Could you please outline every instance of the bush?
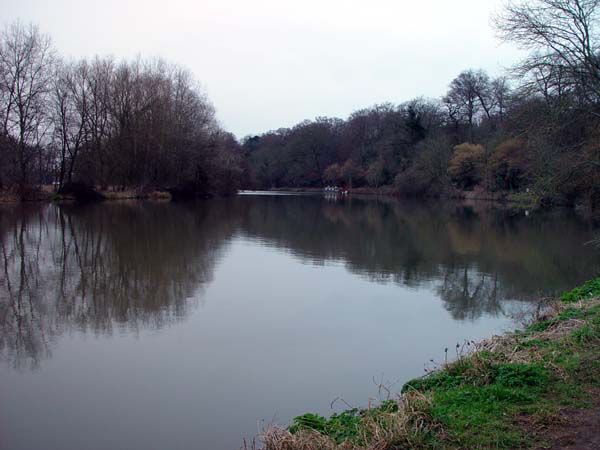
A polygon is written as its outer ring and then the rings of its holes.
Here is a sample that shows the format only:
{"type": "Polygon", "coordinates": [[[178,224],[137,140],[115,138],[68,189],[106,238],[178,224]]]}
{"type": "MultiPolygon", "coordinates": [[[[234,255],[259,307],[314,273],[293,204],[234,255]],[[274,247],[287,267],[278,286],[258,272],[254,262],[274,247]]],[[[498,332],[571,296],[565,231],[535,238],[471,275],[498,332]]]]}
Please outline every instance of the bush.
{"type": "Polygon", "coordinates": [[[489,172],[491,185],[494,189],[503,190],[515,190],[521,188],[526,181],[529,171],[529,162],[526,148],[524,142],[517,139],[509,139],[496,147],[489,160],[489,172]]]}
{"type": "Polygon", "coordinates": [[[336,163],[330,165],[325,169],[323,174],[323,178],[325,182],[331,185],[336,185],[339,183],[341,176],[341,170],[340,166],[336,163]]]}
{"type": "Polygon", "coordinates": [[[383,160],[384,159],[380,158],[370,164],[365,173],[365,178],[370,187],[379,187],[383,183],[385,176],[385,165],[383,160]]]}
{"type": "Polygon", "coordinates": [[[398,194],[405,196],[419,196],[430,195],[434,196],[438,193],[432,191],[429,181],[424,173],[412,167],[396,175],[394,182],[394,191],[398,194]]]}
{"type": "Polygon", "coordinates": [[[469,143],[464,143],[454,147],[454,152],[449,165],[448,171],[453,181],[457,183],[459,187],[466,189],[470,189],[481,181],[484,176],[486,155],[483,146],[469,143]]]}
{"type": "Polygon", "coordinates": [[[363,173],[360,167],[349,158],[340,168],[340,177],[345,181],[347,188],[352,188],[353,184],[360,183],[363,177],[363,173]]]}
{"type": "Polygon", "coordinates": [[[76,200],[80,202],[95,201],[103,199],[102,194],[98,193],[92,186],[86,183],[82,182],[70,182],[66,183],[59,189],[58,194],[62,195],[73,196],[76,200]]]}

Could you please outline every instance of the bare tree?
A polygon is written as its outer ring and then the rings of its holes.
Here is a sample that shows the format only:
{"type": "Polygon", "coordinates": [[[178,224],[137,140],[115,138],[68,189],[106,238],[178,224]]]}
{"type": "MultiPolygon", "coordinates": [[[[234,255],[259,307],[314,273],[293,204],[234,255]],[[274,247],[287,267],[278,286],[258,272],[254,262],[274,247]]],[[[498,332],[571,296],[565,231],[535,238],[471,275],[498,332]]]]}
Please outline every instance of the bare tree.
{"type": "Polygon", "coordinates": [[[469,127],[469,139],[472,139],[472,134],[473,126],[479,121],[479,115],[482,111],[488,119],[492,116],[493,109],[495,106],[493,93],[488,75],[482,71],[467,70],[462,72],[451,82],[448,93],[443,100],[447,106],[451,119],[466,122],[469,127]]]}
{"type": "Polygon", "coordinates": [[[525,49],[531,50],[531,54],[519,67],[522,74],[530,74],[542,84],[547,94],[550,87],[560,90],[568,83],[575,86],[586,101],[597,101],[600,97],[600,59],[599,50],[600,38],[597,33],[599,0],[528,0],[530,1],[511,2],[506,5],[503,12],[494,17],[494,23],[500,38],[506,41],[515,43],[525,49]]]}
{"type": "Polygon", "coordinates": [[[17,143],[17,160],[20,186],[24,186],[29,180],[32,158],[37,155],[34,149],[41,153],[41,143],[47,131],[47,103],[50,90],[54,61],[54,54],[50,38],[40,33],[39,29],[33,25],[25,26],[19,22],[15,22],[4,30],[0,36],[0,59],[2,83],[3,134],[13,136],[17,143]]]}
{"type": "Polygon", "coordinates": [[[53,80],[52,99],[53,110],[52,115],[54,127],[54,137],[58,144],[60,150],[59,161],[59,186],[63,187],[63,183],[72,181],[73,173],[78,155],[84,144],[87,134],[89,109],[88,76],[88,65],[85,60],[78,63],[62,64],[57,68],[56,75],[53,80]]]}
{"type": "Polygon", "coordinates": [[[110,132],[109,113],[110,90],[114,71],[114,61],[110,58],[96,58],[89,63],[89,71],[86,85],[87,85],[89,99],[87,115],[89,140],[89,157],[87,163],[87,177],[93,177],[92,181],[98,181],[102,184],[106,184],[110,170],[110,159],[108,155],[107,141],[110,132]]]}
{"type": "Polygon", "coordinates": [[[500,77],[493,79],[491,83],[491,93],[492,91],[494,105],[496,108],[499,121],[502,123],[507,110],[510,94],[510,87],[508,81],[506,77],[500,76],[500,77]]]}

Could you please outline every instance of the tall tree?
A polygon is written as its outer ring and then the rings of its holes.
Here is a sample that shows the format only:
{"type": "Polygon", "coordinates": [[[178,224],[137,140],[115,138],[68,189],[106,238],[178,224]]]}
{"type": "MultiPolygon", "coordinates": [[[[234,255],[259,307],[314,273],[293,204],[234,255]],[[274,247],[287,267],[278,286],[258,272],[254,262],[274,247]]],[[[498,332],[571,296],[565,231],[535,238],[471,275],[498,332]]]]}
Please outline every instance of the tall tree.
{"type": "Polygon", "coordinates": [[[451,117],[455,120],[466,122],[469,130],[469,140],[473,139],[473,126],[477,122],[479,113],[483,110],[486,116],[490,118],[494,106],[489,77],[482,71],[467,70],[460,73],[450,84],[448,92],[444,98],[444,103],[448,104],[448,109],[451,113],[451,117]]]}
{"type": "Polygon", "coordinates": [[[594,102],[600,99],[600,37],[597,29],[600,0],[526,0],[507,4],[502,12],[494,18],[494,24],[501,39],[515,43],[521,47],[530,50],[531,54],[520,66],[521,70],[534,76],[543,75],[546,79],[545,84],[554,83],[557,88],[563,87],[567,84],[578,91],[582,101],[594,102]]]}
{"type": "Polygon", "coordinates": [[[47,107],[55,61],[53,47],[49,37],[41,33],[35,25],[26,26],[16,21],[6,28],[0,36],[0,60],[2,80],[0,84],[3,114],[2,133],[13,137],[17,143],[17,161],[19,173],[19,183],[22,187],[29,182],[31,161],[38,153],[47,130],[48,109],[47,107]],[[37,152],[32,149],[38,148],[37,152]]]}
{"type": "Polygon", "coordinates": [[[57,69],[53,84],[52,95],[54,138],[59,149],[58,183],[61,188],[65,182],[71,182],[77,158],[86,140],[89,127],[88,118],[89,114],[88,65],[85,60],[78,63],[63,63],[57,69]]]}

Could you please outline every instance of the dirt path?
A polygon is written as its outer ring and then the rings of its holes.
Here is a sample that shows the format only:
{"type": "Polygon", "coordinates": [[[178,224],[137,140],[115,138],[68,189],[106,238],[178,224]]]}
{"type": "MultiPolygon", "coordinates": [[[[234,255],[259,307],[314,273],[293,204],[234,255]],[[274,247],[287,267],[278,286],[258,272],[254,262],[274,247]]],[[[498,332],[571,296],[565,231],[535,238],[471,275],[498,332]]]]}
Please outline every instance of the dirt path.
{"type": "Polygon", "coordinates": [[[596,407],[591,409],[573,410],[566,410],[562,412],[557,420],[555,425],[541,433],[541,437],[549,444],[538,448],[540,450],[600,450],[600,408],[596,407]]]}

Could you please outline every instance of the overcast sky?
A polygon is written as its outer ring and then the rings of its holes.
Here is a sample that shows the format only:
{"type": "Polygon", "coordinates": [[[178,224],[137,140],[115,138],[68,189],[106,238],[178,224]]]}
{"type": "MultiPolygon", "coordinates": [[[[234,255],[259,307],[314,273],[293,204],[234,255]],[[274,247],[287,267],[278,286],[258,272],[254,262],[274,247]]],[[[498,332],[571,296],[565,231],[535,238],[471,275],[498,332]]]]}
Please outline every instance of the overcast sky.
{"type": "Polygon", "coordinates": [[[88,57],[96,55],[112,55],[116,57],[158,56],[191,69],[215,105],[220,123],[239,137],[287,126],[318,116],[346,117],[354,110],[387,101],[398,103],[419,96],[439,97],[445,92],[450,81],[464,68],[483,68],[494,76],[518,60],[520,54],[513,48],[496,40],[489,16],[501,6],[501,0],[303,0],[299,1],[275,0],[0,0],[3,25],[18,19],[38,24],[43,32],[51,35],[60,54],[67,57],[88,57]]]}

